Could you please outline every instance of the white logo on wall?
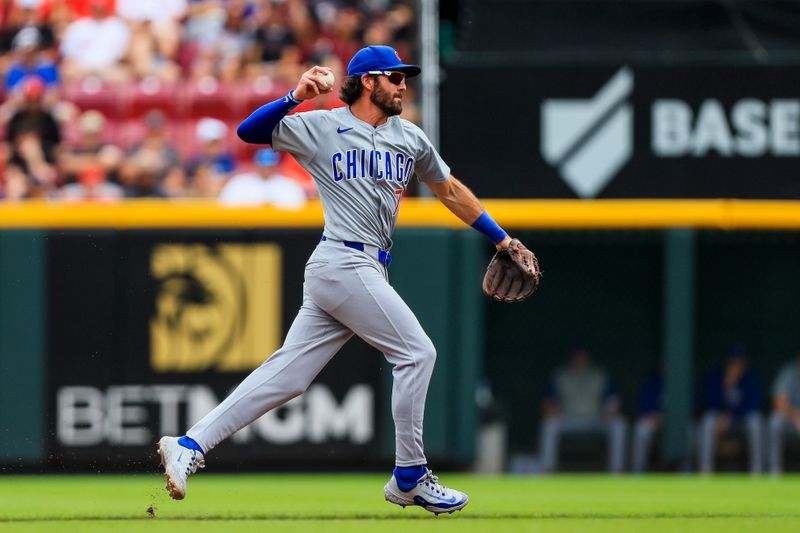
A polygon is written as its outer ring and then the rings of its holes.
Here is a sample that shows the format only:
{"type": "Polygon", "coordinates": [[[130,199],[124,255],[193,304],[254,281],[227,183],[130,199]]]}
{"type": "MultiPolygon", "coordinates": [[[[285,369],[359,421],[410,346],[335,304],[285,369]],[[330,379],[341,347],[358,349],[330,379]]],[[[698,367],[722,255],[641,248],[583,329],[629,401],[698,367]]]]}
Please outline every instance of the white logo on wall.
{"type": "MultiPolygon", "coordinates": [[[[61,445],[73,447],[103,445],[148,446],[160,435],[173,435],[182,433],[180,422],[184,416],[191,426],[220,402],[208,385],[117,385],[102,389],[90,386],[69,386],[58,389],[56,411],[57,423],[56,434],[61,445]]],[[[346,440],[355,444],[365,444],[372,440],[374,433],[374,390],[369,384],[352,385],[340,402],[325,384],[312,384],[302,396],[293,399],[278,409],[271,411],[233,435],[232,440],[241,445],[258,439],[274,444],[289,445],[301,442],[322,443],[337,440],[346,440]]]]}
{"type": "Polygon", "coordinates": [[[558,169],[563,179],[580,198],[594,198],[610,181],[632,156],[633,146],[633,108],[626,100],[633,90],[633,72],[624,66],[590,99],[548,99],[543,102],[541,110],[541,149],[544,159],[558,169]]]}
{"type": "Polygon", "coordinates": [[[727,109],[719,99],[705,98],[695,112],[688,102],[676,99],[659,99],[654,102],[651,109],[652,133],[651,147],[655,156],[666,158],[689,157],[701,158],[711,155],[725,158],[734,157],[754,158],[767,156],[782,157],[797,157],[800,153],[800,100],[780,98],[768,100],[745,98],[738,100],[727,109]]]}

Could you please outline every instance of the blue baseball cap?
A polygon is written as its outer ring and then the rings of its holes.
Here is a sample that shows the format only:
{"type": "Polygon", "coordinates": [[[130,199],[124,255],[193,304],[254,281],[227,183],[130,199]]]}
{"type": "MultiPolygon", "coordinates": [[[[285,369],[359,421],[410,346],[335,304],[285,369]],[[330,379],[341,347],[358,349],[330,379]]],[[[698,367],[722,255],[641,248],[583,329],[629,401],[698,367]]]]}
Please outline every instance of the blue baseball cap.
{"type": "Polygon", "coordinates": [[[370,71],[399,71],[405,73],[407,78],[415,77],[421,73],[421,69],[418,65],[404,64],[397,53],[391,46],[378,45],[374,45],[363,48],[356,53],[348,64],[348,76],[358,76],[366,74],[370,71]]]}
{"type": "Polygon", "coordinates": [[[274,166],[278,164],[280,160],[280,154],[268,148],[263,148],[255,152],[254,157],[254,161],[257,165],[267,167],[274,166]]]}

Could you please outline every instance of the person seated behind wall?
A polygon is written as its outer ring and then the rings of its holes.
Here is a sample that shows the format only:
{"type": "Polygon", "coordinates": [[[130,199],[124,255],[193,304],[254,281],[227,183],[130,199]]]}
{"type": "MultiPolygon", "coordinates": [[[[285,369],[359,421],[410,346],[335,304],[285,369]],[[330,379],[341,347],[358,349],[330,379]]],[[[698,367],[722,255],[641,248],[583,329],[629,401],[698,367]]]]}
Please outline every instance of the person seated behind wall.
{"type": "Polygon", "coordinates": [[[109,182],[107,172],[101,165],[91,165],[83,168],[78,173],[76,182],[68,184],[61,188],[60,192],[60,197],[66,200],[77,201],[91,200],[94,201],[110,201],[122,199],[124,196],[124,191],[119,185],[109,182]]]}
{"type": "Polygon", "coordinates": [[[609,441],[608,466],[609,471],[617,473],[622,471],[625,451],[626,429],[626,422],[620,414],[620,403],[618,397],[611,392],[610,382],[605,371],[593,365],[589,351],[583,348],[576,348],[571,353],[569,366],[558,370],[553,377],[550,392],[544,402],[544,416],[540,432],[541,439],[540,450],[542,471],[547,472],[554,472],[557,468],[559,438],[562,433],[573,434],[587,434],[598,433],[606,435],[609,441]]]}
{"type": "Polygon", "coordinates": [[[197,197],[216,198],[235,168],[235,160],[232,153],[226,148],[225,141],[229,131],[225,123],[217,119],[207,117],[200,120],[196,125],[195,134],[200,149],[189,160],[186,165],[186,173],[190,179],[190,194],[197,197]]]}
{"type": "Polygon", "coordinates": [[[29,76],[23,80],[19,88],[22,94],[21,107],[13,114],[6,127],[6,136],[11,149],[9,162],[23,171],[35,183],[34,188],[50,191],[55,185],[56,175],[56,161],[61,141],[61,132],[59,124],[51,112],[44,105],[44,84],[39,77],[29,76]]]}
{"type": "Polygon", "coordinates": [[[155,109],[148,112],[144,119],[145,130],[143,138],[131,148],[128,154],[129,161],[136,164],[126,166],[125,182],[129,184],[135,181],[134,175],[142,171],[142,166],[149,168],[153,166],[156,174],[155,178],[161,195],[168,197],[181,197],[187,195],[187,189],[186,178],[177,149],[168,140],[166,129],[167,119],[162,111],[155,109]]]}
{"type": "Polygon", "coordinates": [[[62,74],[65,80],[80,80],[88,76],[95,76],[100,79],[111,82],[125,82],[132,78],[129,66],[122,64],[130,46],[130,31],[127,24],[120,18],[115,16],[110,2],[106,0],[88,0],[89,14],[70,23],[66,28],[62,37],[60,51],[63,58],[62,65],[62,74]]]}
{"type": "Polygon", "coordinates": [[[51,58],[41,52],[42,39],[39,28],[29,26],[23,28],[17,33],[12,42],[13,51],[12,60],[5,75],[5,89],[7,93],[12,93],[27,76],[38,76],[45,85],[45,89],[54,89],[60,82],[57,64],[51,58]]]}
{"type": "Polygon", "coordinates": [[[221,202],[230,205],[254,205],[269,204],[286,209],[298,209],[303,207],[306,201],[306,196],[304,190],[298,182],[279,173],[277,166],[280,161],[280,155],[269,148],[265,148],[257,151],[254,155],[255,171],[234,175],[223,188],[219,197],[221,202]]]}
{"type": "Polygon", "coordinates": [[[180,76],[180,70],[176,62],[182,31],[180,21],[186,14],[188,5],[186,0],[116,0],[116,14],[126,21],[131,32],[130,45],[127,58],[135,76],[140,79],[151,77],[169,82],[176,81],[180,76]]]}
{"type": "Polygon", "coordinates": [[[796,435],[800,435],[800,353],[793,360],[785,364],[778,374],[773,385],[773,409],[769,422],[769,469],[774,474],[783,473],[783,459],[782,455],[784,434],[790,432],[796,435]]]}
{"type": "Polygon", "coordinates": [[[738,429],[746,430],[749,452],[750,472],[755,473],[762,472],[763,450],[763,420],[759,411],[762,393],[759,379],[755,372],[749,367],[744,348],[736,345],[731,351],[724,366],[709,373],[704,382],[702,397],[704,401],[704,412],[700,421],[698,449],[698,462],[701,473],[712,473],[716,445],[720,438],[738,429]]]}
{"type": "Polygon", "coordinates": [[[114,181],[124,159],[124,154],[121,148],[105,141],[106,120],[102,114],[95,110],[88,110],[81,115],[77,122],[78,137],[74,146],[62,150],[59,162],[62,172],[66,174],[69,182],[80,182],[78,178],[81,172],[90,167],[100,167],[103,171],[105,176],[114,181]]]}
{"type": "Polygon", "coordinates": [[[159,153],[155,151],[142,150],[127,159],[121,170],[120,181],[124,188],[125,198],[164,198],[169,197],[164,187],[166,183],[163,177],[163,170],[165,166],[165,162],[159,153]]]}
{"type": "Polygon", "coordinates": [[[663,384],[661,372],[653,372],[646,378],[639,392],[638,405],[638,416],[633,431],[632,471],[638,473],[645,472],[648,468],[648,462],[653,439],[656,434],[663,426],[663,384]]]}
{"type": "Polygon", "coordinates": [[[23,200],[34,196],[34,183],[24,171],[17,166],[12,164],[8,164],[3,167],[0,177],[0,201],[12,201],[23,200]]]}

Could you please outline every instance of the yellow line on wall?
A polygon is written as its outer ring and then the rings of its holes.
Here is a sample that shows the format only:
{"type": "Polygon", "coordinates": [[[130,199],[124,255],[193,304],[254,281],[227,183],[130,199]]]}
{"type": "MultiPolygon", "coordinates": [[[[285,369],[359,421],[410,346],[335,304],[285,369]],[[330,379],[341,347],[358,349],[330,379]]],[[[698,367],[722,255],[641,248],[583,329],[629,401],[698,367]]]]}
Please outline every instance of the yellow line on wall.
{"type": "MultiPolygon", "coordinates": [[[[502,226],[513,229],[573,229],[604,228],[635,229],[677,227],[740,229],[800,229],[800,201],[740,200],[721,199],[713,200],[489,200],[483,202],[489,212],[502,226]]],[[[15,202],[0,202],[0,229],[23,228],[141,228],[322,228],[324,220],[321,205],[317,202],[310,203],[304,210],[290,211],[268,207],[248,208],[225,207],[213,201],[177,200],[130,200],[119,203],[70,203],[39,201],[15,202]]],[[[406,199],[401,207],[399,227],[463,227],[462,223],[435,199],[406,199]]]]}

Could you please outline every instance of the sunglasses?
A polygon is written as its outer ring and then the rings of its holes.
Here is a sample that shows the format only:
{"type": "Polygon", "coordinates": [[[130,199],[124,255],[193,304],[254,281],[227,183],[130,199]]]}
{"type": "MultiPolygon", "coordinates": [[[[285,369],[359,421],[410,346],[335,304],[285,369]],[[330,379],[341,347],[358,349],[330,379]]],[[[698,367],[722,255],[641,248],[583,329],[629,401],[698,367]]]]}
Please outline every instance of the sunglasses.
{"type": "Polygon", "coordinates": [[[387,76],[390,82],[395,85],[400,85],[405,82],[406,76],[403,72],[395,71],[369,71],[366,73],[374,75],[383,75],[387,76]]]}

